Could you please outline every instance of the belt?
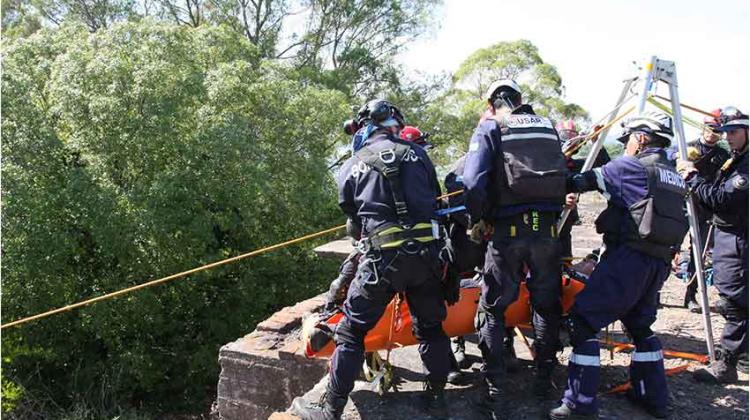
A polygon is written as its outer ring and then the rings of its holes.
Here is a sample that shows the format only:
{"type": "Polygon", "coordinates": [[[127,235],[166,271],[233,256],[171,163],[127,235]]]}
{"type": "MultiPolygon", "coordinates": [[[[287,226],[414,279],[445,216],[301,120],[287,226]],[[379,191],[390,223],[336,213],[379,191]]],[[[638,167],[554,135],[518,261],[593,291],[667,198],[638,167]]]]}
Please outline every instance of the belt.
{"type": "Polygon", "coordinates": [[[398,248],[408,243],[412,243],[424,244],[439,239],[439,232],[437,228],[437,222],[431,223],[419,223],[409,228],[398,226],[392,226],[375,232],[361,239],[357,244],[357,248],[364,253],[370,250],[393,249],[398,248]]]}
{"type": "Polygon", "coordinates": [[[551,212],[543,212],[534,210],[530,210],[525,212],[504,218],[498,219],[495,229],[497,232],[506,237],[527,237],[531,236],[557,238],[558,234],[556,225],[557,217],[557,213],[551,212]]]}

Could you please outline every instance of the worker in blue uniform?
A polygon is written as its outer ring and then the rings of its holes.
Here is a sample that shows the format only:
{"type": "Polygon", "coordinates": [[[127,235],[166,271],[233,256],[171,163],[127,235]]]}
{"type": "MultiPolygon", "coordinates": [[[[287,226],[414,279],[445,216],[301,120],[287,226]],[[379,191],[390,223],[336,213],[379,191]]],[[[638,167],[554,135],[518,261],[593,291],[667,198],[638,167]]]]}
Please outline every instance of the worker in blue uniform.
{"type": "MultiPolygon", "coordinates": [[[[701,135],[698,139],[687,143],[687,156],[697,170],[702,179],[710,183],[715,181],[723,165],[730,157],[730,153],[719,144],[722,134],[719,130],[721,109],[716,109],[708,116],[704,117],[701,135]]],[[[695,262],[692,257],[692,239],[689,248],[678,265],[685,268],[680,270],[687,284],[683,301],[683,306],[699,314],[701,310],[696,298],[698,285],[695,275],[695,262]]],[[[701,254],[704,248],[710,250],[713,239],[709,237],[709,233],[713,214],[709,209],[699,203],[696,203],[696,214],[701,240],[701,254]],[[709,247],[705,248],[708,241],[709,247]]],[[[675,161],[679,155],[676,144],[668,149],[669,159],[675,161]]]]}
{"type": "Polygon", "coordinates": [[[441,276],[439,229],[434,217],[440,188],[434,166],[422,147],[398,138],[398,132],[405,126],[402,114],[394,105],[384,100],[373,100],[364,106],[359,115],[361,147],[343,164],[339,177],[339,205],[348,218],[358,222],[362,236],[357,246],[363,254],[357,273],[349,288],[343,307],[344,317],[336,328],[334,336],[336,348],[332,357],[330,374],[325,395],[319,404],[294,405],[294,412],[303,419],[335,419],[340,417],[364,359],[364,337],[381,317],[387,305],[396,293],[404,292],[414,324],[413,331],[419,342],[419,352],[426,370],[425,405],[430,414],[445,417],[448,413],[443,394],[450,363],[450,343],[442,328],[446,313],[441,276]]]}
{"type": "Polygon", "coordinates": [[[630,380],[633,386],[628,396],[654,417],[663,418],[668,415],[666,379],[660,342],[650,328],[656,318],[658,293],[670,273],[670,262],[689,230],[684,201],[687,190],[685,183],[668,160],[664,148],[669,146],[673,135],[672,119],[663,113],[647,113],[626,121],[621,141],[626,142],[624,156],[596,169],[569,177],[568,190],[573,192],[600,191],[608,201],[608,206],[596,220],[597,232],[602,233],[606,249],[584,288],[577,296],[568,321],[568,325],[573,351],[569,359],[567,384],[559,406],[548,413],[550,419],[595,418],[598,408],[597,398],[600,368],[598,331],[619,318],[635,344],[630,367],[630,380]]]}
{"type": "Polygon", "coordinates": [[[677,165],[680,172],[686,179],[694,198],[703,206],[714,213],[714,250],[713,254],[714,284],[719,292],[720,298],[717,308],[726,321],[721,340],[722,350],[721,357],[706,368],[695,372],[694,377],[699,381],[717,383],[729,383],[737,380],[737,361],[742,357],[747,358],[748,348],[748,167],[748,116],[734,107],[729,107],[722,110],[720,131],[726,133],[726,138],[731,150],[731,159],[724,164],[718,177],[715,181],[704,178],[693,162],[679,160],[677,165]]]}
{"type": "Polygon", "coordinates": [[[567,166],[558,135],[549,119],[536,115],[529,104],[523,104],[520,87],[513,80],[500,80],[490,86],[485,96],[488,108],[486,115],[476,128],[470,142],[464,170],[465,200],[470,222],[472,238],[477,241],[488,234],[492,234],[486,253],[481,296],[476,321],[487,391],[478,403],[478,411],[490,418],[506,418],[503,384],[505,375],[504,356],[504,311],[518,296],[520,283],[525,277],[525,267],[531,272],[527,283],[534,311],[533,322],[535,330],[535,393],[542,398],[551,388],[551,376],[559,346],[559,325],[561,317],[561,281],[560,246],[555,224],[564,203],[567,166]]]}

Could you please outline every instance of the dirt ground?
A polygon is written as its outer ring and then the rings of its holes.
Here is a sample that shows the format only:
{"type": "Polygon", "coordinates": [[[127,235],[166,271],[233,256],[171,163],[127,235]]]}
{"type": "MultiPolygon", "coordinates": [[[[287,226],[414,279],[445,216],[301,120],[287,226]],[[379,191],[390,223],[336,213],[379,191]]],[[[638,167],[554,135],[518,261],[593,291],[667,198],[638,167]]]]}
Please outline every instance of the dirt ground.
{"type": "MultiPolygon", "coordinates": [[[[394,350],[390,355],[398,383],[398,391],[391,390],[382,396],[374,392],[371,383],[358,382],[344,413],[344,419],[425,419],[430,418],[420,409],[419,392],[422,388],[422,366],[416,346],[394,350]]],[[[735,384],[720,386],[703,385],[693,381],[690,372],[701,367],[701,363],[666,356],[665,365],[667,369],[689,364],[689,370],[669,377],[668,382],[674,419],[748,419],[748,375],[740,374],[740,381],[735,384]]],[[[684,284],[672,275],[662,290],[661,301],[663,305],[653,328],[661,339],[665,349],[706,354],[706,349],[701,317],[681,307],[684,288],[684,284]]],[[[644,419],[652,418],[630,403],[623,394],[609,395],[606,391],[628,381],[629,350],[612,354],[603,348],[601,352],[602,371],[600,387],[600,419],[644,419]]],[[[555,405],[558,394],[545,401],[538,400],[532,395],[531,355],[523,343],[516,339],[515,348],[524,368],[520,372],[507,375],[508,419],[540,419],[555,405]]],[[[468,337],[467,352],[473,361],[471,368],[465,371],[465,386],[448,385],[446,392],[452,419],[474,419],[478,417],[473,410],[473,400],[479,396],[481,379],[479,368],[481,363],[475,337],[468,337]]],[[[590,195],[581,201],[581,225],[574,227],[574,255],[582,256],[600,242],[593,229],[593,219],[603,206],[603,201],[595,195],[590,195]]],[[[554,381],[561,393],[566,379],[566,368],[571,349],[567,347],[558,357],[561,365],[555,370],[554,381]]],[[[712,313],[713,334],[717,343],[724,320],[716,313],[712,313]]],[[[618,341],[626,341],[618,321],[610,330],[611,339],[618,341]]],[[[322,391],[325,379],[304,398],[316,399],[322,391]]],[[[715,303],[717,296],[715,291],[711,290],[710,301],[715,303]]]]}

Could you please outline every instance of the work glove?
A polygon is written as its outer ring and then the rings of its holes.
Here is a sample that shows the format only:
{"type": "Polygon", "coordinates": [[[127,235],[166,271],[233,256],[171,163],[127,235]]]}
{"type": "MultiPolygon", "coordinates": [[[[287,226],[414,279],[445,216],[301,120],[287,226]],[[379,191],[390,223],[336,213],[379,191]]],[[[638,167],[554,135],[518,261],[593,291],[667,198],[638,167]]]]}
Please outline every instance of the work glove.
{"type": "Polygon", "coordinates": [[[686,179],[693,173],[697,172],[694,163],[688,160],[683,160],[678,158],[676,162],[676,169],[679,174],[685,179],[686,179]]]}
{"type": "Polygon", "coordinates": [[[469,236],[470,240],[478,244],[482,243],[486,236],[491,236],[494,231],[492,224],[483,220],[481,220],[472,226],[469,232],[469,236]]]}
{"type": "Polygon", "coordinates": [[[701,154],[699,150],[695,147],[691,146],[687,148],[687,160],[694,162],[698,161],[701,157],[701,154]]]}
{"type": "Polygon", "coordinates": [[[570,209],[574,208],[576,206],[578,198],[576,193],[570,193],[566,195],[565,200],[565,208],[570,209]]]}
{"type": "Polygon", "coordinates": [[[460,280],[459,275],[456,271],[453,264],[447,264],[443,263],[443,271],[442,269],[443,277],[442,282],[443,292],[443,296],[448,306],[451,306],[458,302],[460,298],[460,280]]]}

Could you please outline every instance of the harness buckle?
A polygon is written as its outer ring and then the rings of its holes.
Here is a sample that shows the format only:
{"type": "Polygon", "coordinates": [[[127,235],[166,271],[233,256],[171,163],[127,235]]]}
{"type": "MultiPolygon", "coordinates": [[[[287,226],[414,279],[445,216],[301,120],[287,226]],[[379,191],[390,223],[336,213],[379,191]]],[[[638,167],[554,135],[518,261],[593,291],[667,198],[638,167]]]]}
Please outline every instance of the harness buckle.
{"type": "Polygon", "coordinates": [[[372,247],[369,239],[365,237],[363,237],[356,243],[355,247],[360,253],[364,255],[368,253],[372,247]]]}
{"type": "Polygon", "coordinates": [[[396,161],[396,154],[394,149],[388,149],[379,152],[379,157],[382,162],[386,164],[390,164],[396,161]]]}
{"type": "Polygon", "coordinates": [[[419,241],[412,239],[406,241],[401,245],[401,249],[408,255],[415,255],[422,250],[422,245],[419,241]]]}

